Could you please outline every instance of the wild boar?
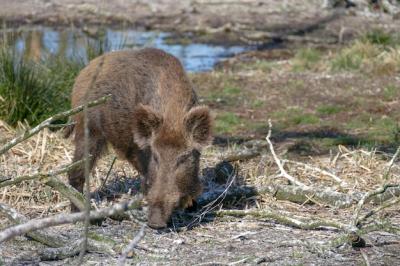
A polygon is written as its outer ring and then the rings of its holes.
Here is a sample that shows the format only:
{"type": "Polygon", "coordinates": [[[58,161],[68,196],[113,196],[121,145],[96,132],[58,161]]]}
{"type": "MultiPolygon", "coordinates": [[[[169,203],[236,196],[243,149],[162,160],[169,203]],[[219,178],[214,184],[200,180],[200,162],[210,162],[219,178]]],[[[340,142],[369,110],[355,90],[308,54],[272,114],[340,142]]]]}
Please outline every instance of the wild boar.
{"type": "MultiPolygon", "coordinates": [[[[198,175],[201,147],[209,143],[212,133],[212,119],[208,107],[199,105],[195,91],[182,66],[178,59],[162,50],[148,48],[137,51],[118,51],[105,54],[91,61],[80,73],[76,79],[72,94],[72,108],[107,95],[112,95],[105,104],[88,109],[87,113],[89,134],[88,143],[89,152],[92,156],[89,166],[91,170],[109,142],[119,156],[130,162],[143,177],[142,186],[149,207],[148,218],[148,226],[155,228],[165,228],[174,209],[188,207],[203,189],[198,175]],[[97,78],[93,81],[97,73],[97,78]]],[[[66,136],[75,131],[74,141],[75,149],[73,161],[78,161],[84,157],[84,115],[80,113],[72,117],[75,125],[66,130],[66,136]]],[[[69,171],[69,183],[79,191],[83,192],[84,178],[84,167],[69,171]]],[[[71,205],[72,211],[77,211],[76,207],[71,205]]]]}

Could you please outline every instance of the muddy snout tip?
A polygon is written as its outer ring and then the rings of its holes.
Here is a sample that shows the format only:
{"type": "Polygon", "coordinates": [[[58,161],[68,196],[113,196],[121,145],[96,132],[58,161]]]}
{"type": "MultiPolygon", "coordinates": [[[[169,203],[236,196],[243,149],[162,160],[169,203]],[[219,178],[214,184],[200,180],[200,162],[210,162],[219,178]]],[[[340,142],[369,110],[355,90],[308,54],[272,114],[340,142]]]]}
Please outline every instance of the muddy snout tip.
{"type": "Polygon", "coordinates": [[[162,230],[167,228],[167,224],[165,223],[166,224],[162,223],[153,223],[149,221],[147,224],[149,228],[156,230],[162,230]]]}

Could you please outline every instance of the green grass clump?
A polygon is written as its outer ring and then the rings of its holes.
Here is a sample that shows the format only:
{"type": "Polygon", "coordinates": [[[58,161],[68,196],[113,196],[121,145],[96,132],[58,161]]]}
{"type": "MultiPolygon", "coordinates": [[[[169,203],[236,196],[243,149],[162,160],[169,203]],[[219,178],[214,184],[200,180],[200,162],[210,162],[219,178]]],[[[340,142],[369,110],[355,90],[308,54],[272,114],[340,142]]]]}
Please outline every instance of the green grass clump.
{"type": "Polygon", "coordinates": [[[223,94],[228,95],[236,95],[240,94],[241,90],[240,88],[232,86],[226,86],[223,90],[223,94]]]}
{"type": "Polygon", "coordinates": [[[298,50],[294,58],[293,65],[293,70],[297,71],[301,71],[313,69],[321,59],[321,52],[315,49],[311,48],[304,48],[306,49],[302,49],[298,50]]]}
{"type": "Polygon", "coordinates": [[[239,70],[250,71],[259,71],[267,73],[270,73],[273,69],[277,69],[280,67],[279,66],[276,62],[272,61],[262,60],[255,60],[257,61],[247,62],[238,62],[235,66],[235,68],[239,70]]]}
{"type": "Polygon", "coordinates": [[[386,101],[392,101],[400,95],[400,88],[396,87],[396,86],[392,84],[387,86],[386,86],[383,91],[383,96],[386,101]]]}
{"type": "Polygon", "coordinates": [[[246,96],[246,92],[244,92],[240,86],[233,81],[229,80],[225,80],[220,84],[219,84],[212,89],[214,90],[207,92],[208,93],[204,94],[204,98],[209,102],[212,102],[220,104],[226,106],[237,107],[242,106],[242,104],[241,99],[246,96]]]}
{"type": "Polygon", "coordinates": [[[399,139],[399,123],[395,119],[388,117],[381,117],[376,119],[375,119],[371,125],[368,131],[368,137],[377,141],[377,142],[386,143],[390,143],[394,142],[397,143],[399,139]]]}
{"type": "Polygon", "coordinates": [[[5,46],[0,50],[0,118],[14,127],[20,121],[24,121],[33,126],[52,115],[58,112],[68,109],[70,105],[69,99],[72,86],[75,77],[82,65],[73,63],[69,61],[53,57],[49,57],[42,61],[36,62],[26,59],[19,55],[12,49],[5,46]]]}
{"type": "Polygon", "coordinates": [[[291,108],[284,111],[278,111],[273,113],[272,116],[282,121],[285,126],[303,125],[310,124],[315,124],[321,121],[320,120],[316,115],[315,115],[311,113],[305,113],[303,109],[297,108],[291,108]]]}
{"type": "Polygon", "coordinates": [[[373,143],[387,143],[385,144],[394,143],[398,143],[400,135],[399,125],[398,121],[394,118],[389,117],[385,116],[371,115],[365,114],[353,118],[347,122],[345,127],[352,132],[353,130],[356,132],[365,132],[363,135],[365,141],[373,143]]]}
{"type": "Polygon", "coordinates": [[[306,113],[307,114],[296,114],[289,118],[290,123],[295,125],[304,124],[315,124],[319,122],[319,118],[316,116],[315,115],[306,113]]]}
{"type": "Polygon", "coordinates": [[[334,71],[352,71],[357,70],[366,73],[372,73],[382,75],[392,74],[400,71],[400,45],[399,47],[400,42],[396,38],[391,35],[379,35],[371,33],[371,36],[362,38],[356,41],[351,45],[340,50],[333,58],[330,63],[330,69],[334,71]]]}
{"type": "Polygon", "coordinates": [[[400,44],[400,42],[399,35],[392,34],[384,31],[381,29],[375,29],[371,31],[366,33],[362,40],[378,45],[391,46],[395,46],[400,44]]]}
{"type": "Polygon", "coordinates": [[[236,114],[229,112],[224,112],[219,114],[218,114],[216,118],[215,125],[216,132],[221,134],[234,132],[237,128],[242,122],[241,118],[236,115],[236,114]]]}
{"type": "Polygon", "coordinates": [[[0,117],[13,126],[19,121],[25,120],[31,124],[35,124],[42,120],[48,113],[53,113],[55,107],[52,103],[53,98],[55,98],[51,80],[46,77],[41,71],[39,66],[32,62],[26,62],[18,57],[15,53],[4,50],[0,52],[0,94],[2,98],[0,105],[0,117]]]}
{"type": "Polygon", "coordinates": [[[366,61],[370,60],[377,57],[380,52],[378,47],[369,42],[356,41],[354,44],[349,47],[342,49],[331,62],[331,66],[332,70],[337,71],[346,71],[357,70],[361,68],[362,64],[366,61]]]}
{"type": "Polygon", "coordinates": [[[264,100],[256,99],[252,102],[251,106],[254,108],[260,108],[264,106],[265,102],[264,100]]]}
{"type": "Polygon", "coordinates": [[[318,114],[323,115],[332,115],[338,113],[342,111],[342,108],[340,106],[332,105],[322,105],[318,107],[316,111],[317,111],[318,114]]]}
{"type": "Polygon", "coordinates": [[[111,51],[111,47],[109,41],[108,43],[107,39],[99,39],[97,40],[88,40],[85,47],[86,52],[87,60],[90,61],[99,56],[107,52],[111,51]]]}

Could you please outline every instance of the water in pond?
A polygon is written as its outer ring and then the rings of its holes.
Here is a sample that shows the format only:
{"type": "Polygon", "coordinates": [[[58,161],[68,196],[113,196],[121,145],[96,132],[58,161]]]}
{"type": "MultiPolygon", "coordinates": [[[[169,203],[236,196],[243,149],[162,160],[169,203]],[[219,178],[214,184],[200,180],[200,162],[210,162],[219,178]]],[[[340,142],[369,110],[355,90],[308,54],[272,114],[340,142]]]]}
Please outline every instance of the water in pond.
{"type": "MultiPolygon", "coordinates": [[[[193,43],[189,44],[173,44],[165,40],[170,35],[167,33],[149,32],[145,32],[130,30],[125,30],[121,31],[117,30],[107,29],[103,33],[100,41],[107,51],[143,47],[153,47],[162,49],[178,57],[181,61],[187,71],[196,72],[211,70],[216,63],[235,54],[245,51],[247,47],[241,46],[225,46],[193,43]]],[[[49,28],[40,27],[35,29],[21,30],[17,32],[13,32],[12,44],[18,52],[22,53],[26,56],[31,58],[36,59],[47,53],[65,55],[70,57],[77,56],[87,61],[88,47],[88,42],[99,42],[99,39],[96,40],[88,34],[80,30],[74,29],[67,29],[57,30],[49,28]]]]}

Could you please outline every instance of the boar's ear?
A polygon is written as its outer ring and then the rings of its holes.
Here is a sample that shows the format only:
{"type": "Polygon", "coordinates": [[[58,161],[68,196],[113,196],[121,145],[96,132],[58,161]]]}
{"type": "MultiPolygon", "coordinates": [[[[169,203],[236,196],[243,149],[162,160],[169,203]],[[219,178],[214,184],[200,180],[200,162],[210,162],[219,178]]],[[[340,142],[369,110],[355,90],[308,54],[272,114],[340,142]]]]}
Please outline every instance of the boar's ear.
{"type": "Polygon", "coordinates": [[[186,114],[184,122],[185,122],[186,129],[192,137],[194,141],[202,145],[206,144],[210,141],[212,133],[212,119],[210,113],[209,108],[205,106],[198,106],[193,108],[186,114]]]}
{"type": "Polygon", "coordinates": [[[149,106],[141,105],[135,108],[134,115],[133,114],[134,120],[134,125],[133,123],[135,141],[138,145],[142,147],[147,145],[152,134],[159,128],[162,123],[162,117],[157,113],[149,106]]]}

